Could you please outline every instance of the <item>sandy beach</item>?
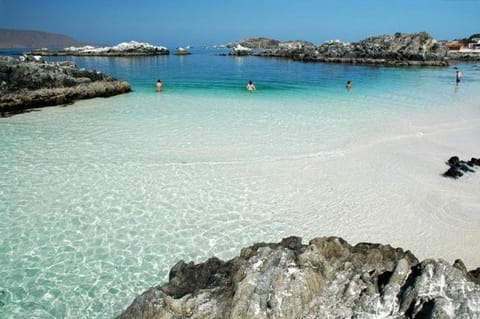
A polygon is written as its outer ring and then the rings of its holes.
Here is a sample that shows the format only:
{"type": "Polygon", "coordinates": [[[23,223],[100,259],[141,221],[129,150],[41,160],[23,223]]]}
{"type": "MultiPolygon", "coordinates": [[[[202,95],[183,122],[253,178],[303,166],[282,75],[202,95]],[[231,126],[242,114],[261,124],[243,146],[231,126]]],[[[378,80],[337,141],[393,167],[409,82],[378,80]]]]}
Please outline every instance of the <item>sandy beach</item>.
{"type": "Polygon", "coordinates": [[[350,242],[379,242],[409,249],[419,258],[442,258],[451,263],[458,258],[462,259],[468,267],[475,268],[480,265],[479,249],[480,219],[480,173],[468,173],[456,180],[440,176],[449,167],[444,163],[452,156],[456,155],[467,162],[472,157],[478,157],[480,146],[480,118],[461,119],[461,115],[452,121],[414,122],[401,122],[395,127],[389,126],[385,131],[368,141],[363,141],[359,138],[358,144],[343,153],[324,158],[306,158],[273,165],[276,176],[271,188],[289,196],[285,200],[291,214],[285,221],[298,227],[307,239],[321,234],[342,236],[350,242]]]}

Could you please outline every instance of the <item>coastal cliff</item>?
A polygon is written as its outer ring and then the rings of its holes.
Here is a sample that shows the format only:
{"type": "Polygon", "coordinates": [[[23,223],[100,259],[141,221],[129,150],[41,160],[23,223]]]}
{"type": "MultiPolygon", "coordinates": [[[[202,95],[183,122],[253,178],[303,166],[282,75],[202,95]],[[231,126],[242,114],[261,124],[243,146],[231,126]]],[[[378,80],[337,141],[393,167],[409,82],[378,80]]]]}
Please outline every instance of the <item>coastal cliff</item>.
{"type": "MultiPolygon", "coordinates": [[[[318,46],[305,41],[298,41],[280,42],[274,46],[272,41],[271,46],[265,49],[260,48],[258,52],[252,54],[257,56],[286,58],[306,62],[320,62],[381,65],[398,66],[446,66],[449,64],[447,55],[448,49],[425,32],[411,34],[397,33],[393,35],[385,35],[370,37],[359,42],[347,43],[339,41],[328,41],[318,46]]],[[[239,43],[257,43],[254,41],[248,41],[244,40],[239,43]]]]}
{"type": "Polygon", "coordinates": [[[22,57],[18,60],[10,57],[1,57],[0,62],[0,115],[5,116],[20,113],[32,108],[65,104],[70,103],[76,100],[98,97],[107,97],[132,91],[130,85],[126,82],[115,79],[94,70],[78,69],[73,62],[62,62],[50,63],[31,57],[22,57]]]}
{"type": "Polygon", "coordinates": [[[339,237],[315,238],[305,245],[299,237],[289,237],[278,243],[261,243],[242,249],[240,256],[225,262],[214,257],[201,264],[179,262],[171,269],[168,284],[151,288],[138,297],[118,318],[122,319],[133,318],[277,318],[432,318],[477,318],[480,314],[480,268],[468,272],[461,261],[457,260],[453,266],[442,260],[427,259],[421,262],[410,252],[387,245],[363,243],[352,246],[339,237]]]}

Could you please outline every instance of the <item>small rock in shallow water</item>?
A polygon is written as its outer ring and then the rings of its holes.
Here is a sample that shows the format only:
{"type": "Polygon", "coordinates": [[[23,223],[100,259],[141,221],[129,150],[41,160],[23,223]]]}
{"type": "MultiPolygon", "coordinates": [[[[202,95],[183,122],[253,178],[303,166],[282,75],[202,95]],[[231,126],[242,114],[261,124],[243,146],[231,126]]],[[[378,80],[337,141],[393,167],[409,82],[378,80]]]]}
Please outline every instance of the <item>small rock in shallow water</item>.
{"type": "Polygon", "coordinates": [[[452,157],[448,160],[448,165],[453,166],[459,165],[460,161],[458,156],[454,156],[452,157]]]}
{"type": "Polygon", "coordinates": [[[443,175],[444,177],[448,177],[455,178],[455,179],[463,176],[463,173],[459,171],[455,168],[454,167],[450,167],[443,175]]]}
{"type": "Polygon", "coordinates": [[[456,179],[463,176],[465,172],[466,173],[472,173],[476,172],[475,170],[470,167],[472,167],[476,166],[474,165],[479,165],[480,167],[479,159],[473,158],[472,157],[470,161],[466,162],[462,160],[460,160],[458,156],[453,156],[445,163],[451,167],[442,175],[445,177],[455,178],[456,179]]]}
{"type": "Polygon", "coordinates": [[[475,158],[473,156],[469,162],[467,162],[468,165],[474,167],[472,166],[478,165],[476,166],[480,166],[480,158],[475,158]]]}

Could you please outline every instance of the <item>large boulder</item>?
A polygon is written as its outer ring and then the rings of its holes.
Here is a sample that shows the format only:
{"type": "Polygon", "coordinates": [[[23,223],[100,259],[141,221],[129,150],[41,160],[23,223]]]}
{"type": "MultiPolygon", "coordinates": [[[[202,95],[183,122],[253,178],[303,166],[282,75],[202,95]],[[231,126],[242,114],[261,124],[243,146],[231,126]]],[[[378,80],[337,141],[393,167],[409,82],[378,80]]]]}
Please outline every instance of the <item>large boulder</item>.
{"type": "Polygon", "coordinates": [[[412,34],[397,33],[394,35],[387,35],[372,37],[359,42],[354,45],[358,53],[357,57],[364,57],[395,60],[416,61],[437,61],[445,59],[447,53],[447,49],[428,34],[424,32],[412,34]]]}
{"type": "Polygon", "coordinates": [[[0,114],[4,116],[22,112],[28,109],[40,107],[70,103],[76,100],[97,97],[106,97],[131,91],[130,85],[126,82],[115,79],[94,70],[79,69],[71,62],[47,63],[41,60],[28,57],[16,60],[10,57],[2,57],[0,61],[0,114]]]}
{"type": "Polygon", "coordinates": [[[240,256],[226,262],[213,257],[203,264],[179,262],[171,269],[169,282],[161,286],[153,287],[138,297],[118,318],[122,319],[133,318],[243,318],[449,318],[475,318],[480,316],[480,299],[479,270],[468,272],[462,262],[457,260],[454,267],[442,260],[426,260],[420,263],[411,252],[385,245],[362,243],[352,246],[342,239],[335,237],[315,238],[305,245],[299,237],[289,237],[276,244],[261,243],[242,249],[240,256]]]}

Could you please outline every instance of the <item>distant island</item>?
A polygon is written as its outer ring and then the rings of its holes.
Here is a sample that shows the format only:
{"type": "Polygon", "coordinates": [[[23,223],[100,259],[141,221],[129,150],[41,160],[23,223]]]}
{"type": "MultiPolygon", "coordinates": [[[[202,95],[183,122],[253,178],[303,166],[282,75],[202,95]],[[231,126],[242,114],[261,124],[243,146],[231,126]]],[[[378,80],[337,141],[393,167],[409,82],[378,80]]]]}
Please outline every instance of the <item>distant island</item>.
{"type": "Polygon", "coordinates": [[[145,43],[134,41],[129,42],[123,42],[111,47],[109,46],[102,47],[88,46],[77,47],[73,46],[64,48],[60,50],[53,50],[45,48],[41,49],[33,50],[27,53],[28,55],[49,56],[137,56],[160,55],[169,55],[169,49],[163,46],[156,46],[149,43],[145,43]]]}
{"type": "Polygon", "coordinates": [[[29,30],[0,29],[0,48],[51,48],[49,49],[58,48],[62,48],[70,46],[85,46],[87,43],[79,41],[65,35],[45,32],[29,30]]]}

